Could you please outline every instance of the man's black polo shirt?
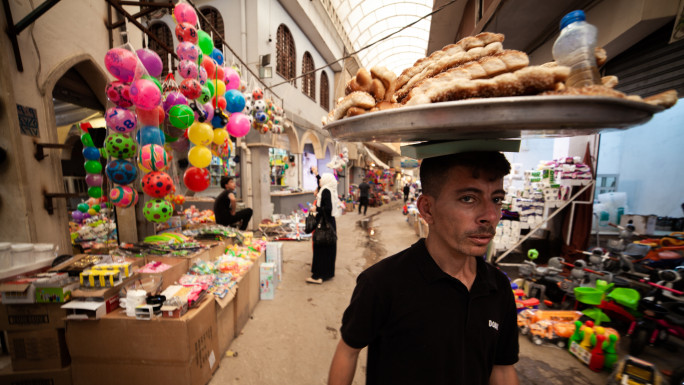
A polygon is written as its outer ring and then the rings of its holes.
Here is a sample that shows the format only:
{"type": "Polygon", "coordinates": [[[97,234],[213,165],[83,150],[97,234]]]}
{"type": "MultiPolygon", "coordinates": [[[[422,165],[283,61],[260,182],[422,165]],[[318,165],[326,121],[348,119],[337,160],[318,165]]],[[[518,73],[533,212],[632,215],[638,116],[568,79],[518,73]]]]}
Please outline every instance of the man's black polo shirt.
{"type": "Polygon", "coordinates": [[[368,346],[367,384],[462,384],[466,385],[487,384],[493,365],[512,365],[518,361],[518,342],[515,305],[511,287],[506,276],[481,258],[477,258],[477,275],[470,291],[458,280],[443,272],[429,254],[425,246],[425,240],[421,239],[409,248],[374,265],[359,275],[351,301],[343,316],[341,332],[343,340],[351,347],[360,348],[368,346]]]}

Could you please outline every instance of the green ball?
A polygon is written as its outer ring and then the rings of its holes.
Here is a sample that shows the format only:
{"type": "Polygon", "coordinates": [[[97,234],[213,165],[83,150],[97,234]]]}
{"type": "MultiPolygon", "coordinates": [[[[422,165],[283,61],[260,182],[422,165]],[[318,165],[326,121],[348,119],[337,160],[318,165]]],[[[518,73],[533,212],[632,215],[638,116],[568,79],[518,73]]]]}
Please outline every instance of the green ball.
{"type": "Polygon", "coordinates": [[[106,138],[105,143],[105,147],[108,154],[113,157],[121,159],[125,159],[132,158],[137,152],[137,144],[134,139],[127,136],[123,134],[116,133],[112,133],[106,138]]]}
{"type": "MultiPolygon", "coordinates": [[[[210,102],[212,98],[212,94],[208,87],[204,86],[202,86],[201,90],[203,91],[202,92],[200,96],[197,100],[198,100],[203,104],[210,102]]],[[[211,82],[206,82],[209,83],[211,82]]]]}
{"type": "Polygon", "coordinates": [[[213,51],[214,46],[211,38],[210,35],[205,32],[201,30],[198,30],[198,43],[199,47],[203,54],[208,55],[210,55],[213,51]]]}
{"type": "Polygon", "coordinates": [[[91,135],[88,133],[84,133],[81,137],[81,141],[84,147],[95,147],[91,135]]]}
{"type": "Polygon", "coordinates": [[[94,204],[92,208],[97,212],[100,212],[101,210],[101,206],[98,204],[94,204]]]}
{"type": "Polygon", "coordinates": [[[169,111],[169,120],[172,125],[177,128],[181,129],[185,129],[191,126],[194,122],[194,113],[192,109],[188,106],[183,104],[173,105],[169,111]]]}
{"type": "Polygon", "coordinates": [[[102,195],[102,191],[101,187],[97,186],[92,186],[94,187],[89,187],[87,192],[89,196],[96,199],[101,197],[102,195]]]}
{"type": "Polygon", "coordinates": [[[207,81],[204,86],[208,88],[210,92],[212,98],[215,94],[215,87],[212,81],[207,81]]]}
{"type": "Polygon", "coordinates": [[[173,212],[173,205],[169,202],[163,199],[158,198],[148,201],[143,208],[143,213],[146,219],[152,222],[165,222],[172,216],[173,212]]]}
{"type": "Polygon", "coordinates": [[[85,171],[88,173],[93,174],[100,174],[102,171],[102,166],[100,162],[95,160],[89,160],[91,161],[86,161],[84,164],[85,171]]]}
{"type": "Polygon", "coordinates": [[[78,211],[83,212],[81,213],[86,213],[88,211],[89,207],[87,203],[79,203],[77,206],[78,211]]]}

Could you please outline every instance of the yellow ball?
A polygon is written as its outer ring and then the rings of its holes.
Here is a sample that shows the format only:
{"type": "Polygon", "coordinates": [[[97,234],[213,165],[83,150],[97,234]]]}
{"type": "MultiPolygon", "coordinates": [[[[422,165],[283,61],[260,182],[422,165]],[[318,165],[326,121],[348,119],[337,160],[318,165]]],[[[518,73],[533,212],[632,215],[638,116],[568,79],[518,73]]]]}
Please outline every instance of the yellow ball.
{"type": "Polygon", "coordinates": [[[219,95],[224,95],[226,91],[226,86],[224,82],[220,80],[216,80],[218,81],[215,81],[216,94],[219,95]]]}
{"type": "Polygon", "coordinates": [[[224,144],[227,139],[228,139],[229,135],[226,129],[215,129],[213,133],[213,142],[218,145],[220,145],[224,144]]]}
{"type": "Polygon", "coordinates": [[[210,150],[206,147],[202,146],[195,146],[189,150],[188,157],[189,162],[194,166],[200,168],[206,168],[211,162],[212,158],[212,154],[210,150]]]}
{"type": "Polygon", "coordinates": [[[213,127],[209,124],[205,123],[194,122],[188,129],[188,139],[194,144],[198,146],[206,146],[210,145],[214,137],[213,127]]]}

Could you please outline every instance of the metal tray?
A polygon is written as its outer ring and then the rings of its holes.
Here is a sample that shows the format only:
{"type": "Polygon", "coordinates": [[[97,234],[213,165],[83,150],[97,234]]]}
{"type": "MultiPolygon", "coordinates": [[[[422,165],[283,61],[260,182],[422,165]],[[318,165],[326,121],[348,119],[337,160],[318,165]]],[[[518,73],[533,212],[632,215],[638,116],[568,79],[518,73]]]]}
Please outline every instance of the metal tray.
{"type": "Polygon", "coordinates": [[[473,139],[503,139],[541,137],[564,137],[593,134],[629,128],[649,121],[654,113],[659,112],[664,108],[642,102],[610,97],[574,96],[519,96],[482,99],[473,99],[405,107],[369,113],[336,121],[323,127],[328,130],[333,138],[346,141],[365,141],[398,142],[473,139]]]}

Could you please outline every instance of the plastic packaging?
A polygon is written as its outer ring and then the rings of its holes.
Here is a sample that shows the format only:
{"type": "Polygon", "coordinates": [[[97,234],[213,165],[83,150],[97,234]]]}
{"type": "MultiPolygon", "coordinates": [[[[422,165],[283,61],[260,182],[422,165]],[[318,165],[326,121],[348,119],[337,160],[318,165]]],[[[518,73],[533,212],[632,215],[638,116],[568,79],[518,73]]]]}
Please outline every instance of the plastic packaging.
{"type": "Polygon", "coordinates": [[[560,25],[561,31],[559,36],[553,46],[552,53],[555,61],[564,66],[570,67],[571,71],[566,83],[567,87],[582,87],[594,84],[600,84],[600,78],[597,67],[595,56],[595,50],[597,38],[597,28],[585,21],[586,19],[584,12],[580,10],[576,10],[565,15],[561,21],[560,25]]]}
{"type": "Polygon", "coordinates": [[[12,256],[13,266],[15,267],[35,263],[35,258],[33,253],[34,249],[34,245],[27,243],[23,243],[21,244],[12,244],[11,248],[12,250],[12,256]]]}
{"type": "Polygon", "coordinates": [[[11,243],[7,242],[0,242],[0,271],[10,269],[12,266],[12,258],[11,243]]]}

